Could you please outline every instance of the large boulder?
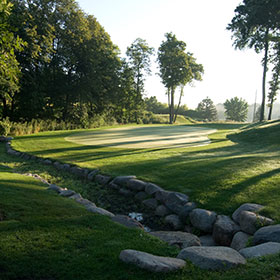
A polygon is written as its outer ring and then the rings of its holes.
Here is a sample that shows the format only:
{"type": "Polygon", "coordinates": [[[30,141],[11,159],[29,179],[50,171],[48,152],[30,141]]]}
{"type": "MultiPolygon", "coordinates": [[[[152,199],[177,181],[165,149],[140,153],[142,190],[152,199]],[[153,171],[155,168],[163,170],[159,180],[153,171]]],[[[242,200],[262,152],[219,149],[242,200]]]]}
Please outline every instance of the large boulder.
{"type": "Polygon", "coordinates": [[[142,201],[143,205],[144,205],[149,209],[155,210],[156,209],[158,205],[158,201],[157,200],[153,198],[150,198],[142,201]]]}
{"type": "Polygon", "coordinates": [[[50,190],[54,191],[58,193],[63,192],[61,191],[66,190],[54,184],[50,184],[52,185],[49,185],[48,190],[50,190]]]}
{"type": "Polygon", "coordinates": [[[97,169],[90,171],[87,176],[87,179],[90,181],[94,181],[95,177],[99,172],[99,170],[97,169]]]}
{"type": "Polygon", "coordinates": [[[156,190],[155,197],[159,202],[160,202],[164,204],[165,204],[166,201],[168,196],[171,192],[169,191],[162,190],[158,190],[157,192],[156,190]]]}
{"type": "Polygon", "coordinates": [[[86,205],[86,209],[90,212],[98,214],[105,216],[107,216],[111,218],[115,216],[114,214],[102,208],[96,207],[93,205],[86,205]]]}
{"type": "Polygon", "coordinates": [[[73,194],[77,194],[72,190],[65,189],[59,192],[59,194],[60,196],[65,197],[69,197],[75,195],[73,194]]]}
{"type": "Polygon", "coordinates": [[[255,258],[262,257],[275,254],[279,254],[280,252],[280,243],[272,242],[267,242],[269,243],[265,243],[251,247],[246,248],[242,249],[239,251],[241,255],[243,255],[246,259],[251,258],[255,258]]]}
{"type": "Polygon", "coordinates": [[[170,226],[171,226],[173,230],[180,230],[182,229],[184,225],[183,224],[179,218],[179,216],[174,214],[170,214],[172,215],[169,215],[164,218],[164,222],[170,226]]]}
{"type": "Polygon", "coordinates": [[[249,211],[242,211],[239,215],[239,223],[242,231],[243,231],[249,234],[254,234],[259,228],[264,226],[271,225],[273,222],[274,221],[268,218],[249,211]]]}
{"type": "Polygon", "coordinates": [[[110,180],[111,178],[110,176],[98,174],[98,175],[95,176],[95,180],[98,184],[102,185],[106,185],[110,180]]]}
{"type": "Polygon", "coordinates": [[[247,263],[246,262],[243,256],[242,256],[236,251],[231,248],[227,247],[217,246],[219,247],[208,247],[202,246],[200,247],[191,247],[183,249],[178,255],[177,258],[190,261],[196,266],[200,267],[201,269],[212,270],[224,270],[229,269],[238,265],[247,263]]]}
{"type": "Polygon", "coordinates": [[[185,204],[184,204],[181,209],[179,213],[179,216],[182,222],[184,223],[186,222],[188,217],[192,210],[194,210],[196,208],[196,204],[193,202],[189,202],[185,204]]]}
{"type": "Polygon", "coordinates": [[[123,187],[127,187],[127,185],[128,181],[132,179],[136,179],[136,176],[132,175],[128,175],[130,176],[118,176],[113,179],[112,183],[119,185],[123,187]]]}
{"type": "Polygon", "coordinates": [[[176,192],[170,192],[167,196],[166,200],[164,203],[171,211],[177,214],[179,214],[182,210],[184,205],[189,202],[189,197],[186,195],[182,193],[176,192]]]}
{"type": "Polygon", "coordinates": [[[98,207],[95,205],[96,204],[87,199],[83,198],[75,198],[74,200],[78,203],[84,206],[89,207],[89,206],[94,207],[98,207]]]}
{"type": "Polygon", "coordinates": [[[204,235],[199,237],[201,245],[202,246],[217,246],[217,245],[214,240],[212,236],[213,235],[208,234],[206,235],[204,235]]]}
{"type": "Polygon", "coordinates": [[[237,251],[239,251],[247,246],[249,238],[252,236],[250,235],[249,235],[241,231],[235,234],[232,240],[230,247],[236,250],[237,251]]]}
{"type": "Polygon", "coordinates": [[[152,183],[147,183],[145,188],[145,192],[149,195],[151,195],[155,196],[158,191],[162,191],[163,189],[160,187],[152,183]]]}
{"type": "Polygon", "coordinates": [[[129,228],[139,228],[143,230],[144,230],[144,228],[142,224],[134,219],[131,218],[125,215],[117,215],[113,217],[112,216],[112,221],[113,221],[117,223],[121,224],[129,228]]]}
{"type": "Polygon", "coordinates": [[[242,204],[238,209],[236,209],[232,216],[233,220],[239,224],[240,223],[239,218],[240,213],[243,211],[248,211],[256,213],[257,212],[261,210],[264,206],[259,204],[251,203],[244,203],[246,204],[242,204]]]}
{"type": "Polygon", "coordinates": [[[157,231],[153,232],[150,232],[150,234],[156,237],[157,237],[163,241],[167,242],[170,245],[175,245],[179,247],[180,248],[185,248],[193,246],[200,246],[200,239],[195,235],[190,233],[178,231],[157,231]]]}
{"type": "Polygon", "coordinates": [[[172,213],[170,209],[163,205],[159,205],[156,209],[155,214],[157,216],[164,217],[171,214],[172,213]]]}
{"type": "Polygon", "coordinates": [[[253,240],[254,244],[259,244],[269,242],[276,242],[280,243],[280,224],[276,225],[273,225],[260,228],[259,230],[255,232],[253,240]]]}
{"type": "Polygon", "coordinates": [[[139,192],[140,191],[144,191],[147,183],[143,181],[136,179],[132,179],[127,182],[127,186],[130,190],[139,192]]]}
{"type": "Polygon", "coordinates": [[[203,209],[197,208],[196,207],[190,214],[190,220],[192,225],[202,231],[211,233],[213,229],[214,224],[216,220],[217,215],[215,212],[203,209]]]}
{"type": "Polygon", "coordinates": [[[217,219],[214,225],[212,235],[215,242],[219,245],[226,246],[230,246],[234,234],[240,230],[240,227],[232,220],[231,220],[229,216],[222,215],[218,215],[217,219]]]}
{"type": "Polygon", "coordinates": [[[124,262],[130,264],[136,265],[140,268],[153,272],[168,272],[175,271],[184,267],[186,263],[182,260],[174,258],[157,256],[143,252],[134,250],[123,250],[120,254],[119,258],[124,262]]]}

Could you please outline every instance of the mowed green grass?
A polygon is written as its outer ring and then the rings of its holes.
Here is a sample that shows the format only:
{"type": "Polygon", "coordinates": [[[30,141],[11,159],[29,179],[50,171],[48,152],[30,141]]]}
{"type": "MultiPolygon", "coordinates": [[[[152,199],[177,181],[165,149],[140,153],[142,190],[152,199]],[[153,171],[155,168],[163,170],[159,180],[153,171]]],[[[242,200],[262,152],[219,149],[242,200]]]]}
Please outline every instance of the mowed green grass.
{"type": "Polygon", "coordinates": [[[70,186],[77,191],[81,186],[93,188],[92,182],[89,187],[86,182],[80,182],[66,173],[59,172],[52,166],[41,166],[33,160],[26,163],[22,159],[5,154],[4,144],[0,144],[0,280],[7,280],[102,280],[106,279],[139,280],[143,279],[170,280],[258,280],[278,279],[280,271],[280,256],[273,256],[258,260],[251,260],[246,265],[224,272],[209,272],[201,270],[188,263],[184,269],[175,273],[165,274],[151,273],[123,263],[119,259],[119,255],[122,249],[136,249],[163,256],[177,256],[178,249],[169,247],[160,241],[144,232],[134,229],[128,229],[112,222],[109,218],[89,213],[79,205],[69,199],[60,197],[53,193],[46,190],[46,186],[32,178],[14,173],[7,165],[13,167],[15,171],[34,171],[42,176],[47,177],[49,181],[64,186],[70,186]]]}
{"type": "MultiPolygon", "coordinates": [[[[191,200],[196,202],[200,207],[216,211],[221,214],[230,214],[243,203],[248,202],[260,203],[266,206],[265,213],[280,223],[280,160],[280,153],[278,141],[279,137],[279,121],[271,124],[269,128],[276,132],[272,140],[264,127],[242,129],[240,133],[229,139],[226,135],[234,133],[234,129],[241,129],[243,125],[235,124],[207,124],[199,126],[217,129],[216,133],[210,135],[211,144],[201,147],[195,147],[179,148],[175,147],[146,149],[125,149],[110,147],[104,147],[80,145],[64,140],[77,132],[51,132],[28,136],[18,137],[13,141],[13,145],[16,149],[39,156],[52,158],[63,162],[74,163],[86,168],[98,168],[103,172],[114,176],[119,175],[136,175],[141,179],[155,183],[168,190],[180,191],[189,195],[191,200]],[[252,136],[259,128],[259,133],[256,137],[252,136]]],[[[150,126],[152,132],[153,126],[150,126]]]]}

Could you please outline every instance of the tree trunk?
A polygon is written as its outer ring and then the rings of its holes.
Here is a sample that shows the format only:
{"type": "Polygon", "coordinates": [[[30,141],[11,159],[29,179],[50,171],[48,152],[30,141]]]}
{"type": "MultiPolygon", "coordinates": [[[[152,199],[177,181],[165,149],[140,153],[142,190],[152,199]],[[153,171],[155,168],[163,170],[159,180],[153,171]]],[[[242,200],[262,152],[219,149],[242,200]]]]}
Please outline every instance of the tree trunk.
{"type": "Polygon", "coordinates": [[[271,102],[269,106],[269,109],[268,120],[271,120],[272,116],[273,104],[273,99],[272,97],[271,102]]]}
{"type": "Polygon", "coordinates": [[[260,122],[264,120],[265,103],[266,91],[265,89],[266,85],[266,75],[267,71],[268,55],[269,46],[268,35],[269,29],[267,29],[265,36],[265,51],[264,60],[263,73],[262,90],[262,100],[260,116],[260,122]]]}
{"type": "Polygon", "coordinates": [[[179,100],[177,108],[175,113],[174,124],[176,121],[177,117],[181,102],[181,101],[183,94],[184,87],[182,85],[181,90],[179,100]]]}
{"type": "Polygon", "coordinates": [[[173,124],[174,120],[174,95],[175,89],[172,85],[171,90],[171,94],[170,109],[170,124],[173,124]]]}

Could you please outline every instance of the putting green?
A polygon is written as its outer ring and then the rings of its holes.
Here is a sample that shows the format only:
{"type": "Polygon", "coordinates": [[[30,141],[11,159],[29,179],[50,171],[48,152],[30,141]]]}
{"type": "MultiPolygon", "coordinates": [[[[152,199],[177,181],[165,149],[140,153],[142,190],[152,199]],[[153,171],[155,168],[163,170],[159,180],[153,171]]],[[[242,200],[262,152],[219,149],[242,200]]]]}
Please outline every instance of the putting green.
{"type": "Polygon", "coordinates": [[[156,125],[154,126],[132,126],[99,130],[95,130],[74,134],[66,138],[66,140],[79,144],[86,145],[115,147],[122,148],[133,148],[137,149],[142,148],[165,148],[178,147],[199,146],[211,143],[207,136],[208,135],[215,132],[217,130],[197,127],[183,126],[168,126],[156,125]]]}

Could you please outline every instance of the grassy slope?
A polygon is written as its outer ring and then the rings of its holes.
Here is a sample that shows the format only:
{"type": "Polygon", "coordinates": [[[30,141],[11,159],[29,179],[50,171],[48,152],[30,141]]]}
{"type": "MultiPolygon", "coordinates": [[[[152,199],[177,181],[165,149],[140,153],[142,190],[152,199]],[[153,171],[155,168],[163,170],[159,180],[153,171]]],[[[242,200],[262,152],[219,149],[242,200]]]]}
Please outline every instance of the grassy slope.
{"type": "MultiPolygon", "coordinates": [[[[58,172],[50,166],[41,166],[34,162],[30,161],[26,163],[20,159],[6,155],[4,151],[4,145],[0,144],[0,215],[6,219],[0,222],[0,279],[134,279],[205,280],[218,279],[238,280],[274,279],[279,276],[280,266],[280,257],[272,257],[259,261],[250,261],[246,266],[226,272],[208,272],[202,271],[188,264],[185,269],[177,273],[169,275],[161,275],[149,273],[121,263],[118,259],[119,252],[123,249],[132,248],[142,250],[156,254],[174,256],[178,251],[162,245],[162,243],[136,230],[130,230],[112,223],[108,218],[90,214],[73,202],[59,197],[46,191],[44,186],[31,178],[12,173],[5,165],[13,167],[20,171],[30,171],[35,172],[62,186],[69,186],[78,191],[85,187],[85,183],[80,183],[62,172],[58,172]]],[[[223,149],[234,146],[222,137],[224,132],[215,135],[218,144],[222,138],[223,149]]],[[[56,136],[50,139],[60,138],[56,136]]]]}
{"type": "MultiPolygon", "coordinates": [[[[94,168],[100,168],[102,172],[114,175],[125,175],[134,174],[141,178],[158,184],[166,189],[175,190],[189,194],[192,200],[196,201],[200,206],[225,214],[230,214],[241,204],[245,202],[254,202],[263,204],[267,206],[267,213],[276,220],[280,222],[280,195],[278,187],[280,183],[280,161],[280,152],[278,148],[267,144],[262,145],[252,142],[243,143],[241,139],[248,129],[244,130],[243,134],[235,135],[235,142],[231,141],[225,136],[234,129],[242,127],[240,125],[210,124],[210,128],[218,128],[218,132],[210,136],[212,144],[203,147],[167,149],[124,149],[83,146],[64,141],[64,137],[77,132],[50,132],[16,138],[13,144],[16,149],[45,157],[50,157],[65,162],[74,163],[83,167],[94,168]]],[[[275,125],[274,130],[279,126],[275,125]]]]}

